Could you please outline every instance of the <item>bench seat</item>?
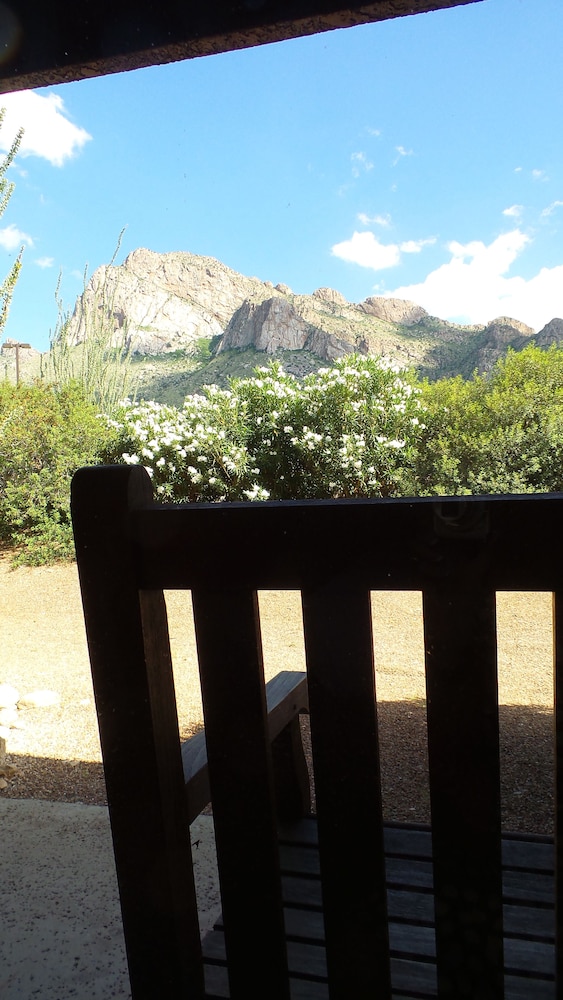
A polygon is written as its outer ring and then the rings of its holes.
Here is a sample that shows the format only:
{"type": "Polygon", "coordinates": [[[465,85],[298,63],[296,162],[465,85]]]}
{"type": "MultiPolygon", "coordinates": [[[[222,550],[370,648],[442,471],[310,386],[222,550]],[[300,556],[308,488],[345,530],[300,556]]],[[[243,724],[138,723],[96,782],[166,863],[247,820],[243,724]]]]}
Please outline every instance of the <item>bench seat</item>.
{"type": "MultiPolygon", "coordinates": [[[[512,835],[503,837],[503,903],[506,1000],[555,1000],[554,847],[550,838],[512,835]]],[[[432,889],[432,845],[430,827],[408,824],[385,824],[385,846],[392,984],[394,997],[411,1000],[437,997],[435,958],[434,911],[432,889]]],[[[285,922],[291,983],[291,1000],[328,1000],[317,832],[316,819],[312,817],[280,826],[279,835],[285,922]]],[[[220,918],[203,940],[206,992],[208,998],[229,998],[223,925],[220,918]]],[[[354,850],[353,821],[350,817],[350,840],[342,846],[343,851],[354,850]]]]}

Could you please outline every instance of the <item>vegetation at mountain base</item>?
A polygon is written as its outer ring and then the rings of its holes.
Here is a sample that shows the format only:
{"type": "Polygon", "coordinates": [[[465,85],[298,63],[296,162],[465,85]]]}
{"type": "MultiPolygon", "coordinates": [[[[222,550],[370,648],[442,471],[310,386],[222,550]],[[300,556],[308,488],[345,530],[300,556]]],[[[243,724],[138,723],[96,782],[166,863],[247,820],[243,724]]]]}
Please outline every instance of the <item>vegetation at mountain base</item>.
{"type": "Polygon", "coordinates": [[[466,380],[459,376],[424,385],[423,399],[427,407],[427,429],[418,454],[417,473],[419,492],[444,495],[465,494],[555,492],[563,490],[563,350],[553,346],[545,352],[531,344],[520,352],[511,351],[497,363],[489,375],[466,380]]]}
{"type": "Polygon", "coordinates": [[[82,386],[75,381],[60,388],[42,383],[13,385],[5,380],[0,383],[0,540],[14,549],[14,562],[35,565],[56,560],[73,558],[74,552],[70,512],[70,481],[73,473],[80,465],[98,463],[111,435],[104,421],[99,419],[96,407],[87,400],[82,386]]]}
{"type": "MultiPolygon", "coordinates": [[[[131,369],[131,348],[126,319],[117,330],[114,321],[117,289],[104,280],[98,283],[90,298],[90,307],[86,334],[79,343],[75,343],[71,331],[71,322],[80,320],[80,311],[83,307],[84,299],[80,296],[73,314],[66,310],[59,293],[60,278],[54,295],[59,315],[54,330],[51,334],[49,351],[40,358],[40,377],[45,383],[62,388],[72,383],[78,383],[82,388],[85,399],[104,413],[110,413],[119,401],[131,394],[134,385],[131,369]]],[[[118,239],[110,265],[112,265],[119,251],[123,235],[123,230],[118,239]]],[[[84,272],[84,289],[88,285],[87,270],[84,272]]]]}
{"type": "MultiPolygon", "coordinates": [[[[217,356],[210,352],[210,360],[201,361],[201,354],[193,354],[186,351],[154,357],[133,356],[132,373],[137,385],[137,395],[141,398],[181,407],[187,395],[203,392],[205,386],[212,384],[224,389],[228,388],[233,379],[248,379],[255,369],[264,365],[264,352],[250,347],[225,351],[217,356]]],[[[327,365],[317,354],[304,350],[282,350],[275,353],[275,359],[288,374],[301,378],[327,365]]]]}
{"type": "Polygon", "coordinates": [[[35,563],[73,556],[68,494],[72,474],[79,465],[112,462],[144,465],[152,477],[155,493],[163,502],[448,495],[551,492],[563,490],[563,350],[554,346],[544,351],[532,344],[499,360],[489,374],[466,380],[460,376],[431,382],[385,358],[351,355],[300,378],[285,371],[279,360],[254,369],[249,377],[233,378],[225,389],[213,384],[185,398],[180,407],[151,400],[124,400],[102,415],[80,382],[21,384],[0,383],[0,540],[13,548],[19,562],[35,563]]]}

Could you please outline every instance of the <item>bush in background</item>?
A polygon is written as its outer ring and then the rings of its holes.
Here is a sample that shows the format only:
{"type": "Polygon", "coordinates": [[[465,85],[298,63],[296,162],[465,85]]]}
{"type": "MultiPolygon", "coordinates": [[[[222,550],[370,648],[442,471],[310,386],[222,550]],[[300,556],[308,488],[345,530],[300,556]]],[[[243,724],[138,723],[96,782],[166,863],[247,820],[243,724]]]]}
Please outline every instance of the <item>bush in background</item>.
{"type": "Polygon", "coordinates": [[[233,389],[244,408],[247,425],[247,447],[260,471],[260,485],[272,499],[401,496],[414,490],[414,462],[420,434],[423,429],[421,395],[415,376],[385,358],[351,355],[338,360],[331,368],[321,369],[300,381],[285,373],[277,363],[257,370],[255,378],[233,382],[233,389]]]}
{"type": "Polygon", "coordinates": [[[176,502],[548,492],[563,489],[563,350],[542,351],[532,346],[519,353],[511,352],[487,375],[425,383],[384,358],[348,356],[300,381],[284,372],[278,362],[256,369],[252,379],[233,380],[228,390],[208,385],[202,395],[189,395],[181,409],[152,402],[125,402],[101,419],[83,384],[69,381],[60,386],[0,384],[0,538],[17,548],[18,562],[40,563],[73,556],[69,500],[70,476],[78,466],[103,461],[145,465],[151,475],[157,499],[176,502]]]}
{"type": "Polygon", "coordinates": [[[557,492],[563,489],[563,351],[555,347],[545,351],[532,345],[519,352],[509,351],[488,374],[465,381],[460,376],[426,385],[423,396],[426,407],[426,428],[418,451],[416,475],[419,493],[446,495],[465,494],[557,492]]]}
{"type": "Polygon", "coordinates": [[[107,448],[111,430],[96,416],[96,409],[86,400],[83,388],[72,381],[60,389],[41,383],[15,386],[5,381],[0,384],[0,539],[16,548],[14,563],[36,565],[74,557],[70,511],[70,480],[75,469],[82,465],[99,463],[102,450],[107,448]]]}
{"type": "Polygon", "coordinates": [[[105,459],[143,465],[149,470],[158,497],[175,501],[307,498],[404,495],[415,490],[414,472],[418,438],[423,430],[421,392],[415,378],[384,358],[348,356],[300,381],[284,372],[278,362],[256,370],[253,379],[234,380],[227,391],[208,385],[204,395],[188,396],[182,409],[151,403],[129,404],[109,423],[118,435],[105,459]]]}

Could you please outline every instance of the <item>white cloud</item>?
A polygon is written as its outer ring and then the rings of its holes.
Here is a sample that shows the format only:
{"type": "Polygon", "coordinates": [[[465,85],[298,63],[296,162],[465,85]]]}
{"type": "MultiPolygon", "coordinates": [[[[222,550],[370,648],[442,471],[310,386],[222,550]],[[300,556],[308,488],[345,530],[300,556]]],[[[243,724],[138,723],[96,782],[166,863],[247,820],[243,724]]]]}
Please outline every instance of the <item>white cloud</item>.
{"type": "Polygon", "coordinates": [[[34,262],[37,266],[43,269],[49,268],[54,265],[54,258],[52,257],[45,256],[43,257],[37,258],[34,262]]]}
{"type": "Polygon", "coordinates": [[[372,232],[367,231],[361,233],[355,231],[351,239],[334,245],[331,249],[333,255],[347,261],[375,270],[379,270],[395,266],[400,262],[400,248],[397,244],[384,245],[376,238],[372,232]]]}
{"type": "Polygon", "coordinates": [[[371,217],[364,213],[358,213],[358,219],[362,224],[367,225],[375,224],[384,227],[389,227],[391,223],[391,217],[388,213],[384,215],[377,215],[371,217]]]}
{"type": "Polygon", "coordinates": [[[549,217],[559,207],[563,206],[563,200],[555,200],[548,206],[542,210],[540,217],[543,218],[549,217]]]}
{"type": "Polygon", "coordinates": [[[382,134],[380,129],[375,128],[368,126],[367,126],[365,131],[371,136],[375,137],[379,137],[382,134]]]}
{"type": "Polygon", "coordinates": [[[395,165],[399,162],[401,158],[411,156],[415,153],[412,149],[406,149],[404,146],[400,145],[395,147],[397,155],[392,164],[395,165]]]}
{"type": "Polygon", "coordinates": [[[13,251],[20,248],[22,244],[30,246],[34,246],[32,237],[17,228],[13,223],[8,226],[0,229],[0,244],[6,251],[13,251]]]}
{"type": "Polygon", "coordinates": [[[503,215],[509,217],[518,218],[521,216],[523,209],[522,205],[515,204],[503,210],[503,215]]]}
{"type": "Polygon", "coordinates": [[[351,154],[352,168],[352,173],[354,177],[359,177],[361,172],[364,171],[368,172],[373,169],[373,163],[369,160],[364,152],[356,152],[351,154]]]}
{"type": "Polygon", "coordinates": [[[548,180],[545,170],[539,169],[533,169],[531,173],[534,180],[541,180],[545,181],[548,180]]]}
{"type": "Polygon", "coordinates": [[[422,239],[417,241],[413,240],[406,241],[400,244],[400,251],[406,253],[419,253],[424,246],[435,244],[436,240],[433,236],[430,238],[422,239]]]}
{"type": "Polygon", "coordinates": [[[91,137],[86,130],[76,125],[68,118],[62,97],[54,92],[43,96],[31,90],[0,95],[0,108],[6,108],[5,115],[0,134],[0,150],[8,151],[20,127],[25,129],[19,155],[28,156],[34,155],[48,160],[53,166],[62,166],[66,160],[77,154],[91,137]]]}
{"type": "Polygon", "coordinates": [[[528,281],[518,275],[508,276],[509,270],[530,241],[518,228],[498,237],[488,245],[478,240],[464,245],[453,240],[448,246],[451,256],[449,261],[430,273],[423,282],[401,287],[384,293],[389,296],[413,300],[432,314],[447,319],[470,323],[485,323],[501,315],[507,315],[520,320],[538,330],[554,317],[563,317],[563,265],[542,269],[528,281]]]}
{"type": "Polygon", "coordinates": [[[383,244],[371,231],[361,232],[355,231],[351,239],[334,245],[331,249],[333,255],[342,259],[376,271],[396,266],[400,263],[402,253],[410,254],[419,252],[425,246],[435,242],[434,238],[406,241],[400,244],[383,244]]]}

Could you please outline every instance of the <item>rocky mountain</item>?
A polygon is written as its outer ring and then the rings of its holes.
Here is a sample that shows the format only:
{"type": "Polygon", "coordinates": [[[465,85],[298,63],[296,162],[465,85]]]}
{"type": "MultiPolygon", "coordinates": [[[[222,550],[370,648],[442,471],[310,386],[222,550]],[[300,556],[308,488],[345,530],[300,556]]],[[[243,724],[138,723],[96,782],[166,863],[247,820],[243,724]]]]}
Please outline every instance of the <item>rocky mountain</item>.
{"type": "Polygon", "coordinates": [[[77,344],[84,339],[87,328],[109,316],[116,331],[125,328],[135,352],[142,354],[161,354],[189,348],[201,337],[210,338],[221,335],[236,308],[246,299],[265,297],[266,291],[261,281],[238,274],[214,259],[186,253],[158,254],[145,249],[138,249],[130,254],[121,266],[101,266],[94,273],[85,291],[78,299],[68,330],[70,340],[77,344]]]}
{"type": "Polygon", "coordinates": [[[563,340],[563,319],[554,319],[539,333],[515,319],[500,317],[485,325],[461,326],[429,315],[423,308],[412,302],[383,297],[370,297],[358,304],[349,303],[338,291],[321,287],[311,295],[295,295],[289,287],[241,275],[215,259],[182,252],[159,254],[140,248],[131,253],[122,265],[99,267],[78,300],[67,332],[72,344],[83,342],[87,330],[108,323],[115,336],[124,335],[136,356],[156,356],[193,352],[202,341],[209,342],[217,359],[228,352],[255,350],[269,355],[299,351],[327,362],[350,352],[389,355],[431,377],[488,370],[509,346],[518,349],[532,340],[542,347],[563,340]]]}
{"type": "Polygon", "coordinates": [[[546,348],[553,344],[563,343],[563,319],[559,318],[554,318],[536,335],[535,342],[539,347],[546,348]]]}

